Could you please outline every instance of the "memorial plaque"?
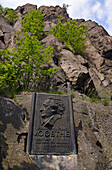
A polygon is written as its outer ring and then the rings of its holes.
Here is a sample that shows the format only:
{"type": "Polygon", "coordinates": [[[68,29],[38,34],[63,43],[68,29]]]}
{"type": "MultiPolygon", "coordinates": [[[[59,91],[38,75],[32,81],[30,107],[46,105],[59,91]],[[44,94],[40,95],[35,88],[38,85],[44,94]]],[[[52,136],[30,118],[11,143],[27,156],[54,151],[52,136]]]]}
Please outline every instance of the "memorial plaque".
{"type": "Polygon", "coordinates": [[[29,127],[28,144],[28,150],[29,154],[34,155],[50,155],[48,154],[57,155],[65,155],[72,154],[76,152],[75,147],[75,138],[74,131],[73,114],[72,103],[72,99],[70,95],[61,95],[49,94],[33,93],[32,102],[32,110],[29,127]]]}

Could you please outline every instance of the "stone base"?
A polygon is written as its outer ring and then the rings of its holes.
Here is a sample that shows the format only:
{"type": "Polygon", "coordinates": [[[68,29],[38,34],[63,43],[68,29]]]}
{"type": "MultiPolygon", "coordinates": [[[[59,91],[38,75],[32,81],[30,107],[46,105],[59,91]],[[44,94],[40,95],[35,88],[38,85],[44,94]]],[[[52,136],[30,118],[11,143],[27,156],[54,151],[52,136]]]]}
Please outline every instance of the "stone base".
{"type": "Polygon", "coordinates": [[[37,165],[38,168],[42,170],[48,170],[46,169],[53,170],[75,170],[77,165],[77,155],[75,154],[76,155],[62,156],[46,155],[36,156],[38,155],[34,156],[30,156],[34,161],[37,165]]]}

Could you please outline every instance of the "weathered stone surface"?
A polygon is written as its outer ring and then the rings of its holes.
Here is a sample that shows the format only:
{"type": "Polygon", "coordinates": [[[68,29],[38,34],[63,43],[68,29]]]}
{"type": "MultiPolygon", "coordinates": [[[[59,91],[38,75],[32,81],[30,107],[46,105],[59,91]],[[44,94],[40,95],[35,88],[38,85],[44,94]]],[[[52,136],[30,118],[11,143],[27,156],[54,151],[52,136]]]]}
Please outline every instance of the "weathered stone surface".
{"type": "Polygon", "coordinates": [[[93,66],[98,68],[99,70],[101,66],[104,62],[104,58],[102,58],[97,49],[93,46],[91,41],[88,39],[87,39],[86,43],[87,47],[84,51],[85,55],[85,59],[86,58],[90,67],[93,66]]]}
{"type": "Polygon", "coordinates": [[[97,22],[93,22],[90,20],[83,22],[88,26],[89,38],[91,40],[92,44],[100,53],[100,55],[103,51],[103,50],[105,51],[106,49],[106,51],[111,48],[112,48],[111,41],[112,41],[112,37],[110,37],[106,30],[101,26],[96,23],[97,22]]]}
{"type": "Polygon", "coordinates": [[[105,79],[107,78],[102,74],[98,72],[95,68],[90,68],[89,71],[90,76],[95,86],[96,90],[101,98],[105,98],[105,97],[110,99],[112,94],[112,93],[110,93],[109,87],[112,91],[111,86],[110,87],[108,86],[112,84],[111,83],[109,79],[105,79]],[[108,88],[108,90],[105,89],[108,88]],[[107,92],[107,94],[104,93],[107,92]]]}
{"type": "Polygon", "coordinates": [[[23,93],[22,95],[17,97],[16,101],[23,107],[21,108],[15,104],[12,100],[0,97],[0,136],[3,140],[0,140],[0,155],[3,155],[0,158],[0,168],[6,169],[11,168],[15,170],[18,169],[40,169],[45,170],[49,169],[54,170],[64,169],[69,170],[79,170],[83,169],[98,170],[102,169],[108,170],[112,169],[112,136],[111,138],[112,129],[111,125],[112,119],[112,106],[105,106],[101,104],[96,104],[84,101],[73,99],[74,119],[76,136],[77,138],[77,150],[78,154],[74,155],[66,156],[53,156],[55,155],[47,156],[49,155],[43,156],[30,156],[24,152],[25,146],[26,148],[24,141],[25,137],[24,135],[28,130],[29,119],[32,95],[27,93],[23,93]]]}
{"type": "Polygon", "coordinates": [[[1,24],[8,25],[6,24],[10,25],[10,23],[7,19],[2,16],[0,16],[0,24],[3,25],[1,24]]]}
{"type": "Polygon", "coordinates": [[[60,6],[54,6],[56,7],[52,6],[48,7],[49,6],[43,6],[39,7],[39,9],[43,14],[45,22],[46,21],[53,21],[51,22],[56,23],[58,20],[58,16],[61,14],[63,14],[64,18],[63,16],[63,22],[65,22],[69,17],[65,8],[61,8],[60,6]]]}
{"type": "MultiPolygon", "coordinates": [[[[0,169],[45,169],[51,169],[53,170],[64,169],[68,170],[73,169],[80,170],[84,169],[93,170],[108,170],[112,169],[112,149],[111,137],[112,129],[111,125],[112,119],[112,107],[106,106],[99,104],[95,104],[87,102],[83,102],[78,100],[74,100],[74,112],[75,122],[77,137],[77,141],[78,155],[67,157],[55,157],[46,156],[41,159],[36,157],[31,158],[24,152],[26,147],[24,143],[24,139],[26,140],[24,134],[26,135],[28,131],[29,118],[31,103],[31,95],[24,95],[18,98],[18,102],[20,102],[22,106],[22,109],[16,105],[10,99],[0,98],[0,140],[0,163],[0,169]],[[19,136],[19,144],[17,140],[19,136]]],[[[112,37],[105,31],[103,27],[99,26],[97,23],[90,20],[86,21],[82,19],[77,19],[76,21],[87,25],[89,34],[88,39],[86,43],[88,47],[85,51],[85,56],[75,55],[68,48],[63,45],[62,41],[49,34],[50,26],[55,25],[58,20],[57,17],[60,13],[64,13],[63,23],[68,19],[68,15],[65,9],[58,6],[56,7],[47,7],[43,6],[38,9],[43,13],[45,22],[45,33],[47,37],[43,37],[42,43],[46,46],[44,47],[50,46],[54,47],[54,57],[51,66],[57,68],[57,73],[53,75],[53,77],[46,82],[49,84],[49,89],[61,90],[67,92],[67,81],[71,81],[72,87],[74,87],[78,90],[82,90],[82,92],[91,91],[95,89],[100,97],[112,99],[112,37]]],[[[10,24],[4,17],[0,17],[0,48],[3,49],[6,47],[12,48],[15,43],[15,30],[21,29],[20,21],[24,16],[29,7],[37,8],[36,6],[30,5],[26,5],[17,8],[17,13],[19,17],[15,24],[13,28],[10,24]]]]}
{"type": "Polygon", "coordinates": [[[48,36],[41,41],[44,45],[45,43],[45,47],[46,47],[50,46],[54,48],[54,50],[56,50],[55,48],[57,48],[57,53],[58,53],[62,50],[61,49],[65,47],[64,45],[63,45],[61,40],[55,37],[53,36],[55,35],[49,34],[48,36]]]}
{"type": "Polygon", "coordinates": [[[11,25],[7,24],[1,24],[0,22],[0,29],[1,29],[3,33],[9,33],[13,31],[14,31],[14,30],[11,25]]]}
{"type": "Polygon", "coordinates": [[[78,162],[77,169],[83,169],[83,168],[95,170],[98,169],[107,169],[107,170],[112,168],[112,141],[111,143],[112,137],[111,138],[112,129],[111,125],[112,117],[112,107],[103,106],[102,104],[95,104],[87,102],[78,101],[74,99],[74,105],[73,103],[74,108],[75,126],[76,126],[78,147],[78,153],[77,164],[78,162]]]}
{"type": "Polygon", "coordinates": [[[58,156],[50,155],[52,156],[45,155],[47,156],[35,156],[31,158],[36,162],[37,166],[38,164],[39,169],[44,170],[49,170],[47,169],[52,170],[76,170],[77,160],[77,155],[63,156],[58,156]]]}
{"type": "Polygon", "coordinates": [[[78,55],[74,55],[72,52],[65,49],[62,49],[61,52],[61,58],[59,60],[59,64],[62,69],[66,74],[69,80],[70,81],[71,81],[73,86],[76,88],[82,89],[80,88],[84,86],[84,83],[89,77],[88,71],[87,68],[83,65],[88,62],[82,58],[82,57],[78,55]]]}
{"type": "Polygon", "coordinates": [[[11,47],[15,46],[14,45],[13,40],[13,35],[15,34],[15,30],[10,24],[4,17],[0,17],[0,41],[1,39],[0,45],[0,49],[4,49],[10,46],[11,44],[12,46],[11,47]]]}
{"type": "Polygon", "coordinates": [[[5,44],[0,40],[0,49],[2,50],[6,48],[5,44]]]}
{"type": "MultiPolygon", "coordinates": [[[[49,83],[49,89],[55,88],[56,90],[56,84],[59,84],[58,82],[60,78],[57,77],[61,77],[62,81],[61,81],[60,85],[58,85],[58,89],[62,89],[62,87],[65,87],[66,82],[67,78],[73,85],[76,89],[86,93],[87,94],[91,94],[87,92],[96,90],[98,94],[100,90],[104,85],[104,88],[108,86],[108,90],[109,88],[111,92],[111,87],[110,85],[112,81],[112,38],[103,27],[98,25],[97,23],[90,20],[86,21],[83,19],[76,19],[76,21],[80,24],[86,24],[88,27],[88,32],[89,34],[86,43],[87,47],[85,51],[84,50],[85,55],[84,56],[74,55],[71,51],[70,53],[70,49],[65,46],[62,41],[52,35],[49,34],[50,26],[54,26],[57,22],[58,20],[57,16],[58,17],[62,12],[64,16],[61,22],[65,23],[69,17],[65,9],[58,6],[54,7],[52,6],[48,7],[44,6],[40,6],[39,9],[43,14],[45,23],[45,37],[40,41],[46,46],[44,47],[51,46],[54,48],[54,56],[53,63],[51,63],[52,68],[53,67],[58,67],[59,71],[55,74],[55,78],[56,82],[54,80],[54,76],[53,74],[53,80],[52,78],[47,81],[51,81],[49,83]],[[96,75],[96,77],[104,77],[104,80],[98,79],[96,82],[96,80],[92,77],[96,75]],[[90,73],[90,69],[97,70],[93,73],[90,73]],[[61,71],[64,76],[63,79],[59,74],[61,75],[61,71]],[[99,82],[96,89],[96,87],[97,81],[100,81],[99,82]],[[55,82],[54,86],[53,82],[55,82]]],[[[23,18],[25,13],[27,12],[30,7],[36,9],[37,9],[37,5],[27,4],[26,5],[20,6],[16,9],[18,17],[17,21],[16,22],[13,27],[8,24],[10,24],[4,17],[0,17],[0,28],[1,42],[1,46],[0,48],[3,49],[9,47],[10,49],[15,46],[16,39],[15,36],[15,30],[20,30],[21,26],[20,22],[23,18]]],[[[110,99],[112,95],[110,92],[110,99]]],[[[64,91],[66,91],[65,88],[64,91]]]]}
{"type": "Polygon", "coordinates": [[[31,160],[28,156],[24,151],[24,146],[25,135],[24,137],[25,129],[25,123],[24,123],[22,118],[23,116],[23,112],[21,108],[15,104],[12,100],[1,97],[0,98],[0,168],[1,170],[4,169],[4,170],[9,169],[15,169],[13,170],[20,169],[37,169],[33,164],[31,160]],[[21,134],[21,135],[18,134],[22,133],[21,134]],[[21,138],[21,142],[20,140],[21,138]]]}
{"type": "Polygon", "coordinates": [[[20,16],[20,14],[24,15],[30,8],[37,9],[37,5],[32,5],[34,4],[27,3],[27,4],[22,6],[18,6],[16,9],[17,13],[19,13],[20,16]]]}
{"type": "Polygon", "coordinates": [[[16,22],[13,27],[16,31],[20,31],[21,27],[22,27],[21,24],[22,17],[19,17],[19,18],[16,22]]]}

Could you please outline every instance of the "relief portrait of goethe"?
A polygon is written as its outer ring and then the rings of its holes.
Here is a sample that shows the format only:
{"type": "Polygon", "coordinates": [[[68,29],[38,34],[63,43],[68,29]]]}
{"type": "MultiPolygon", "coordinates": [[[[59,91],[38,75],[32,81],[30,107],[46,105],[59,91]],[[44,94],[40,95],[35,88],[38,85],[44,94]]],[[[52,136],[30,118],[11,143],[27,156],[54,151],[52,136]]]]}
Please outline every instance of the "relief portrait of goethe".
{"type": "Polygon", "coordinates": [[[49,129],[53,129],[52,128],[55,124],[57,120],[58,122],[58,119],[61,119],[63,114],[64,114],[65,108],[64,104],[63,104],[62,100],[59,99],[49,98],[47,99],[46,99],[40,109],[41,117],[41,126],[45,127],[49,129]]]}

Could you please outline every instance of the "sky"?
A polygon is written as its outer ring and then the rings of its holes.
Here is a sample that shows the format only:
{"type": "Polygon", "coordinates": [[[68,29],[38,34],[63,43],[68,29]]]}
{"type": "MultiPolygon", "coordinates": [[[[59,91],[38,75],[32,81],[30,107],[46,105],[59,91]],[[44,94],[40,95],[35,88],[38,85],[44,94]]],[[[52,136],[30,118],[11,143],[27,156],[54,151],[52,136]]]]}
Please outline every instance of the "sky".
{"type": "Polygon", "coordinates": [[[83,19],[87,20],[91,19],[92,21],[96,21],[99,25],[103,26],[110,35],[112,36],[112,0],[0,0],[0,3],[4,8],[7,7],[15,9],[19,6],[25,5],[26,3],[30,3],[38,6],[37,7],[37,8],[43,5],[48,6],[54,6],[58,5],[62,7],[64,3],[65,4],[68,4],[69,6],[67,10],[67,11],[69,15],[72,19],[83,19]]]}

